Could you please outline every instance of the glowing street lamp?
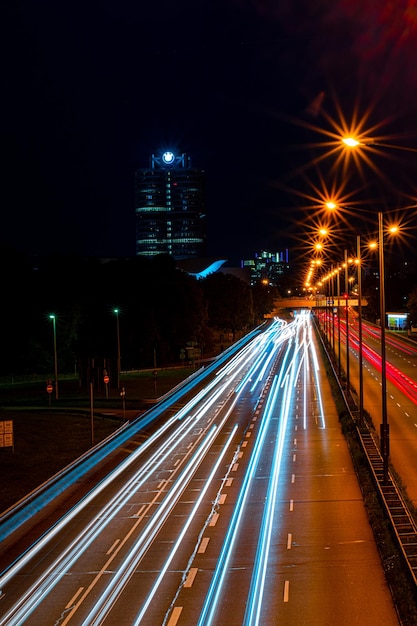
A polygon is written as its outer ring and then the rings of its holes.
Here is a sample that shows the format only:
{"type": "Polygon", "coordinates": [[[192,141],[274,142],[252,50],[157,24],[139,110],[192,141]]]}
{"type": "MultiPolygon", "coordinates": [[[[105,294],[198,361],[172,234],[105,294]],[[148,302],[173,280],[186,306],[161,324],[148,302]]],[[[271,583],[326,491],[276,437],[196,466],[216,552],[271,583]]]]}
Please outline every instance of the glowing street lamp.
{"type": "Polygon", "coordinates": [[[359,145],[360,143],[358,140],[353,137],[345,137],[343,138],[342,139],[343,143],[349,147],[355,147],[359,145]]]}
{"type": "Polygon", "coordinates": [[[361,141],[352,136],[342,137],[342,141],[348,148],[355,148],[358,146],[373,146],[387,148],[395,150],[400,150],[410,152],[417,152],[417,148],[407,146],[397,145],[370,139],[371,140],[361,141]]]}
{"type": "Polygon", "coordinates": [[[56,317],[54,314],[50,314],[49,317],[52,321],[53,325],[53,335],[54,357],[54,375],[55,393],[55,397],[58,401],[58,374],[57,357],[56,334],[56,317]]]}

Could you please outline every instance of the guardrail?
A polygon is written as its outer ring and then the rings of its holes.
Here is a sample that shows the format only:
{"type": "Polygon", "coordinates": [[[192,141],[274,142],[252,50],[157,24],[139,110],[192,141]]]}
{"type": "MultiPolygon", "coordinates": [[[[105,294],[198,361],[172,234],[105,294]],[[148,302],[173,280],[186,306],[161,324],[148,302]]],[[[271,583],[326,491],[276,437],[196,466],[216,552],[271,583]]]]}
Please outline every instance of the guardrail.
{"type": "Polygon", "coordinates": [[[21,500],[0,515],[0,543],[22,528],[26,523],[65,491],[71,487],[115,450],[158,418],[160,414],[173,406],[191,390],[195,384],[195,378],[200,377],[202,381],[211,376],[232,356],[261,332],[263,324],[231,346],[205,367],[195,372],[169,392],[159,399],[158,403],[150,408],[138,418],[131,422],[125,423],[122,427],[67,466],[21,500]]]}

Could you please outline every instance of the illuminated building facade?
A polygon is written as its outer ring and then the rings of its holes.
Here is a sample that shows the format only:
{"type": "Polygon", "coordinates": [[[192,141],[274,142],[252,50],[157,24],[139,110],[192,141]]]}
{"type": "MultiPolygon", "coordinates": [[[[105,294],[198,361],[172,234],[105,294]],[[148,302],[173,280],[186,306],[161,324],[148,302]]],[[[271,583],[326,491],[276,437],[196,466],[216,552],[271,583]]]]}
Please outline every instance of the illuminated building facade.
{"type": "Polygon", "coordinates": [[[191,168],[189,157],[184,153],[178,156],[168,150],[160,155],[151,155],[151,168],[138,170],[135,175],[136,225],[136,255],[151,256],[166,253],[177,259],[204,256],[206,244],[205,187],[205,174],[203,170],[191,168]]]}
{"type": "Polygon", "coordinates": [[[269,285],[277,286],[279,280],[289,269],[289,259],[288,248],[283,252],[276,252],[262,251],[259,253],[255,253],[253,259],[245,260],[241,262],[241,266],[250,269],[251,279],[251,284],[253,285],[261,281],[267,281],[269,285]]]}

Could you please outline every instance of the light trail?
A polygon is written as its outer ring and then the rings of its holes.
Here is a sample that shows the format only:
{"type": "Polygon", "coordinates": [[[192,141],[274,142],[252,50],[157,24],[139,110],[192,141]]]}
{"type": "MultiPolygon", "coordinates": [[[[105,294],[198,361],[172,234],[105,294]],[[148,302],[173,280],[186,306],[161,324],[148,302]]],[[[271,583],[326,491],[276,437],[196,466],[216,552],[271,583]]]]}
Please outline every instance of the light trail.
{"type": "MultiPolygon", "coordinates": [[[[1,618],[0,625],[14,626],[24,623],[93,543],[147,480],[151,480],[157,469],[165,466],[174,454],[181,454],[182,462],[170,473],[179,475],[161,501],[121,565],[117,569],[97,604],[92,608],[84,624],[99,624],[112,609],[149,546],[155,538],[200,464],[228,419],[233,408],[249,381],[256,379],[256,385],[262,384],[279,352],[287,342],[279,374],[272,385],[275,395],[290,389],[292,378],[287,376],[288,368],[294,367],[295,361],[290,359],[290,352],[297,350],[292,339],[301,326],[301,317],[288,325],[276,320],[262,335],[255,336],[238,354],[229,357],[231,362],[221,368],[214,379],[181,409],[167,420],[151,437],[133,452],[91,492],[62,518],[35,544],[0,576],[0,588],[7,593],[7,586],[22,570],[24,566],[32,567],[31,563],[49,543],[73,521],[79,513],[126,471],[130,472],[129,477],[108,502],[86,525],[83,529],[26,590],[22,590],[20,599],[1,618]],[[201,421],[201,433],[194,436],[193,446],[185,453],[181,451],[181,446],[201,421]],[[218,426],[212,426],[222,406],[231,399],[231,404],[218,426]],[[132,473],[131,467],[157,444],[158,448],[132,473]]],[[[76,604],[60,623],[64,626],[72,619],[97,582],[95,578],[77,598],[76,604]]],[[[162,580],[162,571],[135,620],[137,624],[142,620],[162,580]]],[[[271,419],[272,403],[270,395],[266,402],[265,417],[259,432],[265,439],[267,426],[271,419]]],[[[114,559],[124,544],[124,539],[111,554],[106,565],[114,559]]],[[[256,439],[257,459],[261,453],[262,436],[256,439]]],[[[143,514],[126,536],[126,541],[144,518],[143,514]]],[[[164,574],[175,553],[171,552],[164,567],[164,574]]],[[[286,398],[284,405],[288,415],[290,403],[286,398]]],[[[241,502],[242,514],[246,495],[241,502]]],[[[253,478],[249,477],[247,487],[253,478]]],[[[180,546],[176,541],[175,550],[180,546]]],[[[290,390],[285,395],[290,398],[290,390]]]]}
{"type": "Polygon", "coordinates": [[[298,355],[296,351],[288,367],[289,373],[284,391],[284,398],[281,404],[280,416],[278,422],[278,431],[267,494],[265,501],[266,505],[264,509],[257,550],[251,581],[243,624],[247,626],[254,626],[261,623],[261,611],[267,573],[271,540],[275,518],[275,511],[278,489],[278,481],[280,472],[285,438],[292,399],[292,391],[296,377],[296,364],[298,355]]]}
{"type": "Polygon", "coordinates": [[[216,473],[230,445],[237,430],[237,425],[235,425],[218,458],[216,463],[207,479],[201,492],[174,546],[159,575],[140,612],[135,619],[133,626],[140,624],[155,594],[159,587],[168,568],[180,546],[183,539],[201,504],[208,489],[216,475],[216,473]]]}
{"type": "Polygon", "coordinates": [[[265,441],[273,415],[273,412],[282,382],[287,370],[286,362],[292,349],[291,341],[289,340],[279,375],[274,378],[268,398],[260,429],[244,480],[234,510],[216,567],[198,622],[198,626],[208,626],[215,623],[215,618],[222,592],[223,586],[227,573],[229,563],[232,557],[233,549],[242,521],[245,509],[245,505],[250,493],[250,489],[264,446],[265,441]]]}

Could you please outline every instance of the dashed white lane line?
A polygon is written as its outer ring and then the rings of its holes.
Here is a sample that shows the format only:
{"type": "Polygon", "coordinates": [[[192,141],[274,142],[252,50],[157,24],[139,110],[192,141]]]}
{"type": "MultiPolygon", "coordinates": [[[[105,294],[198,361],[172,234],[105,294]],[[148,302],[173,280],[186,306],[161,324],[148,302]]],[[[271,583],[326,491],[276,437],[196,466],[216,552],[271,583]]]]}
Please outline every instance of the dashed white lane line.
{"type": "Polygon", "coordinates": [[[186,588],[187,588],[191,587],[197,574],[198,570],[198,568],[194,567],[195,568],[190,568],[189,572],[183,586],[186,588]]]}
{"type": "Polygon", "coordinates": [[[284,587],[283,600],[285,603],[289,601],[289,582],[287,579],[284,583],[284,587]]]}
{"type": "Polygon", "coordinates": [[[202,539],[202,540],[198,550],[198,553],[201,554],[205,553],[206,550],[209,542],[210,540],[210,538],[206,537],[202,539]]]}

